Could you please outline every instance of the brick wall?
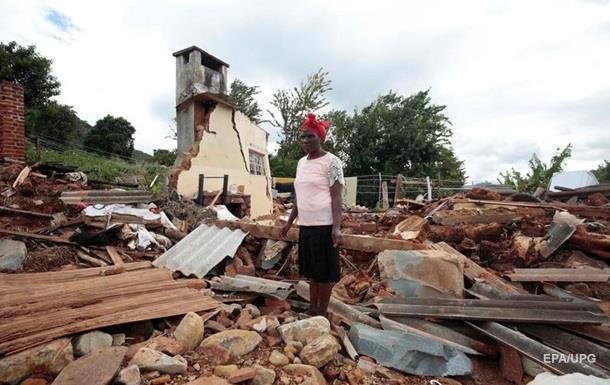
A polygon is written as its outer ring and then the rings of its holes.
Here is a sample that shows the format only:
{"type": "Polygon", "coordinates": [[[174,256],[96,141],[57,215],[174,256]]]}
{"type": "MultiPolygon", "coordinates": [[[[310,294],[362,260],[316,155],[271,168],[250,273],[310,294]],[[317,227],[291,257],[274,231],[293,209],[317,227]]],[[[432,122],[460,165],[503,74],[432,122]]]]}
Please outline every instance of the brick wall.
{"type": "Polygon", "coordinates": [[[3,157],[21,160],[25,160],[25,131],[24,108],[24,92],[23,87],[15,83],[4,81],[0,81],[0,156],[3,157]]]}

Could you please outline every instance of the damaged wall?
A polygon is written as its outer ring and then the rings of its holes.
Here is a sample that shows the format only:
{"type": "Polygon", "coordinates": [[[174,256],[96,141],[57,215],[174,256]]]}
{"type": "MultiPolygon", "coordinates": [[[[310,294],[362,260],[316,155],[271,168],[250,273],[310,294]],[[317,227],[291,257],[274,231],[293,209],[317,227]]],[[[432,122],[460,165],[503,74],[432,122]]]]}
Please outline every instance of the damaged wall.
{"type": "MultiPolygon", "coordinates": [[[[189,122],[192,115],[194,123],[203,134],[200,143],[191,143],[196,136],[194,129],[189,132],[179,132],[179,149],[184,150],[191,149],[190,155],[183,155],[177,160],[177,164],[182,163],[185,167],[176,177],[176,186],[179,193],[187,197],[192,197],[197,194],[198,186],[198,175],[221,176],[225,174],[229,174],[229,184],[244,185],[244,193],[251,195],[251,213],[253,217],[272,213],[272,207],[270,170],[267,152],[267,132],[255,124],[244,114],[223,103],[218,103],[209,113],[209,118],[203,110],[203,103],[194,103],[194,111],[187,109],[186,116],[179,118],[189,122]],[[251,151],[261,156],[264,164],[264,175],[254,175],[250,173],[250,155],[251,151]],[[186,157],[190,158],[190,168],[185,161],[186,157]]],[[[222,190],[222,179],[206,179],[204,185],[205,191],[222,190]]]]}

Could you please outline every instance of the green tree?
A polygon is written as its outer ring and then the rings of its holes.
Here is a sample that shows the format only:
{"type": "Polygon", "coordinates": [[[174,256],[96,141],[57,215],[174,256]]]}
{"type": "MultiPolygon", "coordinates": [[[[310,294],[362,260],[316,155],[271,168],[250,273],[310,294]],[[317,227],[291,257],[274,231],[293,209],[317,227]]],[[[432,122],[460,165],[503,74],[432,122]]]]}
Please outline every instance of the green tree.
{"type": "Polygon", "coordinates": [[[236,79],[230,84],[230,96],[232,97],[237,108],[239,110],[249,117],[253,122],[258,123],[261,117],[261,110],[254,96],[260,93],[257,86],[249,86],[240,80],[236,79]]]}
{"type": "Polygon", "coordinates": [[[610,182],[610,162],[605,160],[604,159],[604,164],[599,165],[597,169],[596,170],[592,170],[593,173],[597,178],[600,183],[606,182],[610,182]]]}
{"type": "Polygon", "coordinates": [[[299,158],[302,154],[298,139],[298,130],[307,112],[316,112],[329,104],[324,95],[330,90],[331,80],[327,79],[328,75],[323,69],[319,69],[318,71],[310,75],[295,88],[284,90],[278,90],[273,94],[271,104],[276,111],[267,110],[271,118],[270,123],[273,126],[280,129],[281,133],[280,147],[277,156],[294,160],[299,158]]]}
{"type": "Polygon", "coordinates": [[[116,154],[123,157],[131,157],[134,149],[134,142],[133,135],[135,131],[134,127],[125,119],[121,117],[115,117],[108,115],[102,119],[98,120],[95,125],[86,136],[84,143],[87,147],[108,153],[116,154]]]}
{"type": "Polygon", "coordinates": [[[546,188],[554,174],[563,170],[563,166],[565,162],[571,155],[572,145],[568,144],[563,150],[557,148],[556,152],[551,159],[548,165],[542,162],[534,152],[528,163],[530,170],[524,175],[520,172],[512,168],[504,173],[500,173],[501,179],[499,177],[498,182],[502,184],[511,185],[515,186],[518,191],[533,193],[537,187],[542,187],[546,188]]]}
{"type": "Polygon", "coordinates": [[[169,166],[173,165],[177,155],[177,149],[172,150],[162,149],[154,149],[153,152],[153,156],[152,161],[157,163],[161,165],[169,166]]]}
{"type": "Polygon", "coordinates": [[[40,136],[44,139],[57,141],[66,144],[72,142],[76,137],[78,130],[87,130],[88,124],[80,119],[71,107],[66,105],[60,104],[54,101],[50,101],[44,105],[37,108],[31,108],[26,110],[26,131],[29,135],[40,136]]]}
{"type": "Polygon", "coordinates": [[[330,133],[329,147],[345,162],[347,175],[366,175],[380,172],[386,174],[401,174],[412,177],[428,176],[454,180],[456,185],[464,184],[465,175],[463,162],[455,156],[450,141],[452,134],[448,117],[443,112],[446,107],[432,104],[428,91],[421,91],[407,97],[401,96],[391,90],[387,95],[380,96],[372,103],[360,111],[355,110],[352,116],[343,111],[332,111],[327,116],[333,123],[330,133]]]}
{"type": "Polygon", "coordinates": [[[277,155],[270,155],[269,160],[271,172],[274,177],[296,177],[296,171],[298,159],[294,159],[281,157],[277,155]]]}
{"type": "Polygon", "coordinates": [[[59,94],[60,83],[51,73],[51,67],[52,61],[40,55],[36,50],[35,46],[31,45],[26,47],[18,45],[15,41],[5,44],[0,42],[0,80],[5,80],[17,82],[24,87],[25,108],[37,108],[43,106],[48,103],[50,98],[59,94]]]}

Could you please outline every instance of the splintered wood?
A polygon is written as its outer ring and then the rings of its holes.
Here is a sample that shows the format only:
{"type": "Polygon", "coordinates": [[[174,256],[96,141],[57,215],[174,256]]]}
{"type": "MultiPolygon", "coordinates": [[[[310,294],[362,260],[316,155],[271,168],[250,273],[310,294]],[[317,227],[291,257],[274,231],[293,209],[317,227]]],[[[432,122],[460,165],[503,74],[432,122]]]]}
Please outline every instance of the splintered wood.
{"type": "Polygon", "coordinates": [[[219,306],[219,302],[202,294],[197,290],[204,287],[203,281],[196,279],[173,280],[170,270],[151,268],[150,263],[127,263],[117,266],[70,271],[13,275],[9,274],[0,274],[0,354],[13,353],[64,336],[88,330],[131,322],[180,315],[189,312],[196,312],[210,310],[219,306]]]}

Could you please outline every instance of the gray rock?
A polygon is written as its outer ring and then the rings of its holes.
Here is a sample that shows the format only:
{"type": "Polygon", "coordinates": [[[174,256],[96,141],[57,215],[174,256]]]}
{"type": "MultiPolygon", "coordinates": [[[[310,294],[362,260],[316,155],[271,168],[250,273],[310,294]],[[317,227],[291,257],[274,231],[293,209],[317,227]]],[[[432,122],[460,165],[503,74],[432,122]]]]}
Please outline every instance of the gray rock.
{"type": "Polygon", "coordinates": [[[305,363],[319,368],[325,365],[332,360],[339,351],[341,347],[333,335],[328,334],[319,337],[308,344],[302,349],[299,355],[300,359],[305,363]]]}
{"type": "Polygon", "coordinates": [[[388,283],[391,288],[400,296],[405,297],[434,298],[439,297],[454,297],[461,298],[463,290],[463,263],[456,257],[442,250],[387,250],[378,254],[378,263],[380,271],[380,278],[388,283]]]}
{"type": "Polygon", "coordinates": [[[276,350],[273,350],[270,354],[268,361],[275,366],[283,366],[288,365],[290,361],[287,356],[280,352],[276,350]]]}
{"type": "Polygon", "coordinates": [[[127,347],[111,347],[96,350],[77,360],[72,362],[60,372],[51,385],[82,385],[86,384],[109,385],[119,370],[122,361],[128,349],[127,347]]]}
{"type": "Polygon", "coordinates": [[[351,328],[349,334],[350,339],[359,354],[365,355],[373,358],[381,365],[397,369],[410,374],[430,376],[445,376],[468,375],[472,373],[472,363],[464,353],[454,348],[445,346],[432,339],[409,333],[376,329],[356,322],[351,328]]]}
{"type": "Polygon", "coordinates": [[[300,385],[328,385],[324,377],[320,371],[316,368],[310,365],[296,364],[290,364],[283,367],[282,371],[289,375],[294,376],[299,376],[304,378],[300,385]]]}
{"type": "Polygon", "coordinates": [[[169,374],[185,374],[187,370],[187,361],[182,356],[178,355],[172,357],[155,350],[147,348],[140,348],[128,364],[130,365],[137,365],[140,369],[150,371],[156,371],[169,374]]]}
{"type": "Polygon", "coordinates": [[[262,338],[258,333],[254,331],[239,330],[229,330],[220,332],[212,335],[203,340],[200,346],[203,347],[213,345],[218,345],[228,350],[234,357],[239,357],[252,351],[262,342],[262,338]]]}
{"type": "Polygon", "coordinates": [[[123,385],[141,385],[141,378],[139,368],[137,365],[131,365],[121,370],[116,380],[117,383],[123,385]]]}
{"type": "Polygon", "coordinates": [[[261,316],[261,313],[258,307],[252,304],[246,304],[244,308],[244,309],[249,311],[252,315],[255,318],[261,316]]]}
{"type": "Polygon", "coordinates": [[[121,346],[125,344],[126,342],[126,335],[123,333],[118,333],[116,334],[112,334],[112,345],[115,346],[121,346]]]}
{"type": "Polygon", "coordinates": [[[21,270],[23,267],[23,263],[27,253],[27,248],[23,242],[6,239],[0,239],[0,270],[17,271],[21,270]]]}
{"type": "Polygon", "coordinates": [[[174,336],[176,340],[180,341],[184,344],[187,351],[193,350],[195,348],[202,342],[204,334],[204,321],[200,316],[192,312],[188,312],[183,318],[174,332],[174,336]]]}
{"type": "Polygon", "coordinates": [[[43,370],[52,375],[56,375],[65,367],[74,360],[73,353],[73,347],[69,338],[63,338],[8,356],[0,359],[0,384],[15,384],[32,374],[36,368],[43,370]]]}
{"type": "Polygon", "coordinates": [[[330,334],[330,323],[324,316],[316,316],[313,317],[290,323],[279,326],[277,329],[284,342],[291,341],[298,341],[305,344],[310,342],[323,335],[330,334]]]}
{"type": "Polygon", "coordinates": [[[92,331],[78,336],[73,340],[74,350],[74,354],[78,357],[83,356],[95,350],[112,346],[113,342],[113,338],[112,335],[99,331],[92,331]]]}

